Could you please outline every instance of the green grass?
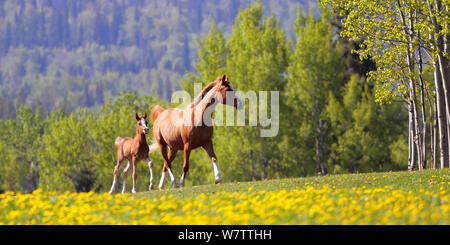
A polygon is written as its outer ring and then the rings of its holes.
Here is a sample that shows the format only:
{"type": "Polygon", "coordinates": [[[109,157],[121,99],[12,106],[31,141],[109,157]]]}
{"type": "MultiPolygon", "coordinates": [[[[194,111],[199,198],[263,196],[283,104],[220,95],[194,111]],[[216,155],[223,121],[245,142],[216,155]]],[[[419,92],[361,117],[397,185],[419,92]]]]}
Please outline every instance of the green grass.
{"type": "Polygon", "coordinates": [[[0,224],[217,224],[339,224],[399,224],[427,224],[450,225],[450,169],[407,172],[396,172],[334,175],[319,177],[294,178],[249,182],[238,182],[215,185],[206,185],[174,189],[158,190],[122,195],[110,195],[106,193],[95,193],[45,192],[37,190],[30,194],[8,192],[0,195],[0,224]]]}
{"type": "Polygon", "coordinates": [[[155,197],[159,198],[164,195],[168,195],[172,194],[175,198],[183,198],[196,196],[200,194],[213,194],[217,192],[247,192],[250,187],[254,191],[258,191],[263,190],[267,191],[303,189],[310,185],[315,188],[319,188],[325,185],[338,189],[350,189],[354,187],[378,188],[382,188],[386,186],[391,186],[395,189],[401,189],[407,191],[412,191],[413,194],[419,194],[420,190],[431,191],[438,191],[442,186],[447,189],[450,187],[450,169],[434,169],[436,170],[412,171],[388,172],[349,174],[333,175],[310,177],[290,178],[248,182],[237,182],[214,185],[204,185],[180,188],[167,188],[171,184],[166,179],[166,189],[147,192],[139,192],[137,196],[155,197]]]}

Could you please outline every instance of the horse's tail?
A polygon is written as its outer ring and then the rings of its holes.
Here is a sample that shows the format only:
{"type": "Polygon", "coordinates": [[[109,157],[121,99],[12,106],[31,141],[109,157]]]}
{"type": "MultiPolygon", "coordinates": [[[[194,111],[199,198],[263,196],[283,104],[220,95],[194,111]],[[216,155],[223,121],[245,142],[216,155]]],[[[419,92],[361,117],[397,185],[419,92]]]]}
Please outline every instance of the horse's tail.
{"type": "Polygon", "coordinates": [[[149,153],[155,152],[155,151],[159,150],[159,146],[158,146],[157,142],[153,142],[150,146],[149,144],[149,153]]]}
{"type": "Polygon", "coordinates": [[[160,114],[160,113],[165,110],[161,107],[162,106],[156,105],[152,108],[152,121],[154,122],[160,114]]]}
{"type": "Polygon", "coordinates": [[[115,144],[117,145],[117,153],[118,161],[122,161],[119,159],[123,159],[123,143],[125,140],[125,139],[121,137],[117,137],[115,140],[115,144]]]}

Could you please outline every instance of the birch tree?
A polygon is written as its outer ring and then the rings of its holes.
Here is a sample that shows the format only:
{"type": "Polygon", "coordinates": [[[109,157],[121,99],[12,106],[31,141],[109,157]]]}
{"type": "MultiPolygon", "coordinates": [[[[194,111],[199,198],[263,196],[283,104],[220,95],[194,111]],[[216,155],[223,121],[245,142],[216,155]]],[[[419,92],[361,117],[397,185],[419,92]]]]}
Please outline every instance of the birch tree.
{"type": "Polygon", "coordinates": [[[426,2],[417,0],[383,0],[379,1],[365,0],[321,0],[322,4],[331,6],[334,13],[343,16],[342,21],[343,28],[342,35],[354,41],[363,40],[359,48],[356,52],[362,59],[370,57],[376,62],[377,70],[369,72],[369,80],[376,82],[376,101],[381,104],[390,103],[397,98],[401,98],[408,103],[410,138],[410,156],[409,169],[413,169],[417,159],[417,166],[419,170],[423,169],[426,161],[426,134],[427,124],[424,93],[426,89],[426,82],[422,73],[424,66],[434,70],[434,82],[437,117],[434,117],[438,126],[440,157],[440,167],[447,167],[449,163],[449,146],[448,142],[450,113],[449,96],[449,56],[448,49],[450,16],[448,8],[450,0],[427,0],[426,2]],[[418,98],[417,91],[421,91],[420,102],[418,98]]]}

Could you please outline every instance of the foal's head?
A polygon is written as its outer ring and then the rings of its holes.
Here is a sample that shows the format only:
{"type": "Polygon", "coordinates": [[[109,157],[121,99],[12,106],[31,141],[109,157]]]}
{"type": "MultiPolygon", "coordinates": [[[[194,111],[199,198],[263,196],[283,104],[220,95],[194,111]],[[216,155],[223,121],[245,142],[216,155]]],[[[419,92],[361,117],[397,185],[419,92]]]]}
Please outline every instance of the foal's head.
{"type": "Polygon", "coordinates": [[[227,75],[223,75],[222,77],[218,77],[215,82],[217,84],[213,87],[212,91],[213,90],[221,96],[217,96],[218,101],[226,105],[231,105],[235,107],[237,109],[242,109],[243,105],[243,101],[242,100],[236,92],[236,91],[230,83],[227,75]]]}
{"type": "Polygon", "coordinates": [[[137,125],[137,133],[140,134],[147,134],[149,130],[148,126],[147,125],[147,113],[145,112],[146,113],[142,116],[140,117],[136,112],[135,117],[137,125]]]}

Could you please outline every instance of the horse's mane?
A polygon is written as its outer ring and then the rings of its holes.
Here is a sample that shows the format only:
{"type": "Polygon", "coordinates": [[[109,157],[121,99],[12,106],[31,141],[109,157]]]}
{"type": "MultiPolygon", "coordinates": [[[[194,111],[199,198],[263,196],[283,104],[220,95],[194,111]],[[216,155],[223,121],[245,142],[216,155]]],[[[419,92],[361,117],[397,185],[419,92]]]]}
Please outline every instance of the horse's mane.
{"type": "Polygon", "coordinates": [[[219,76],[217,79],[209,84],[204,88],[203,89],[200,94],[196,96],[192,103],[190,105],[191,108],[195,107],[205,96],[217,83],[217,81],[221,80],[221,78],[219,76]]]}

